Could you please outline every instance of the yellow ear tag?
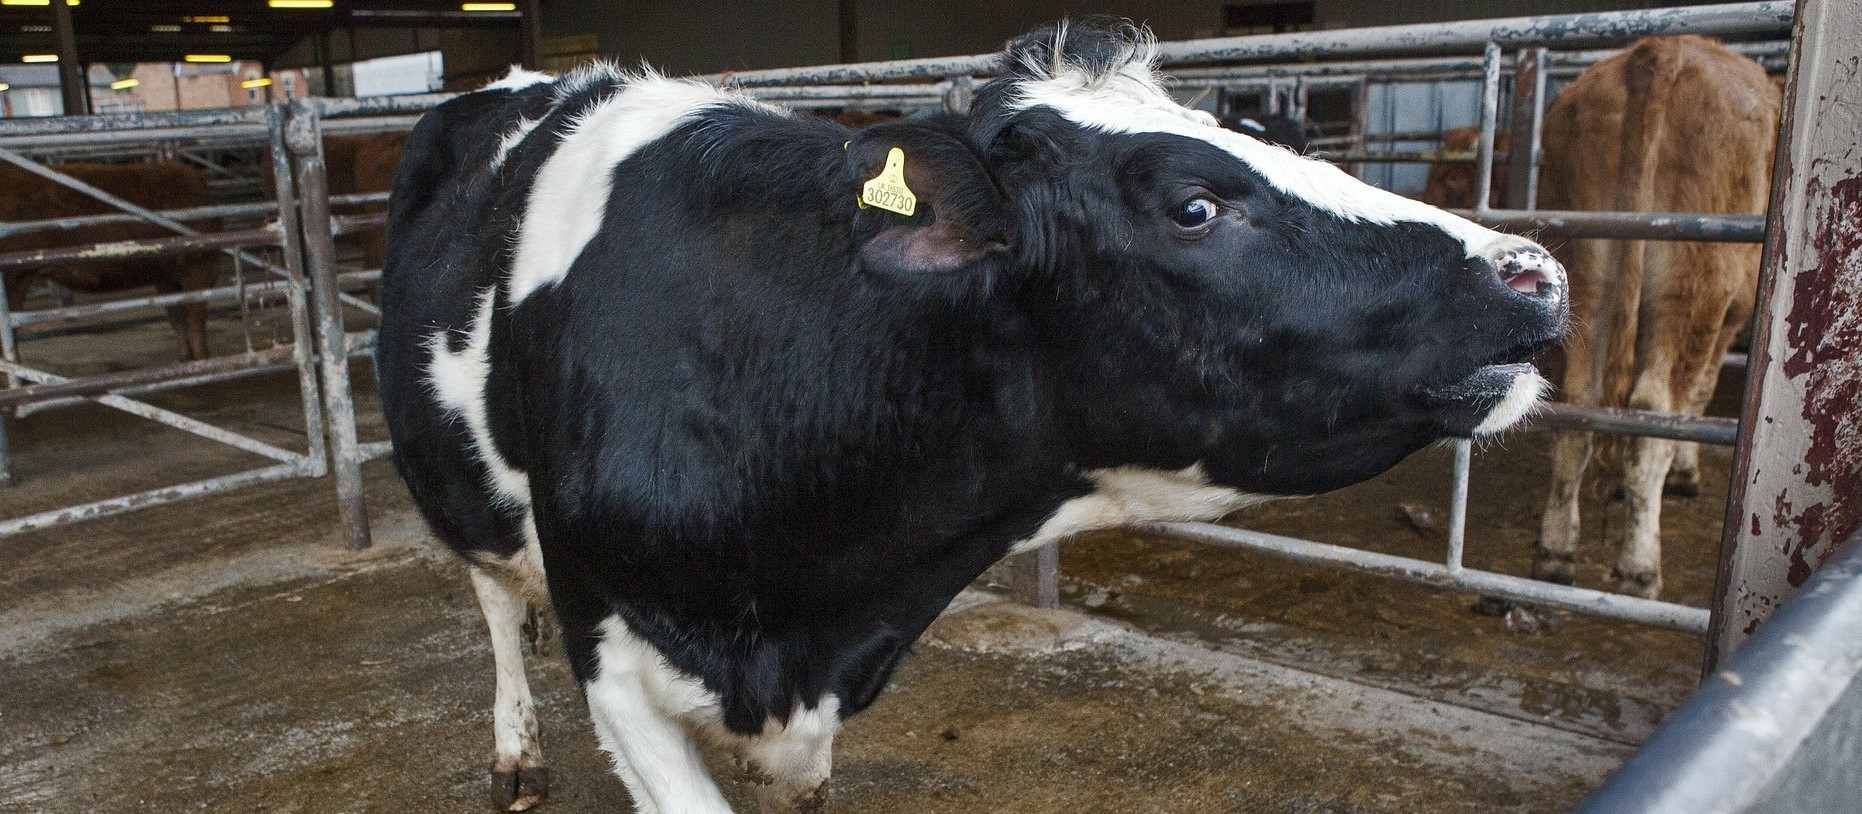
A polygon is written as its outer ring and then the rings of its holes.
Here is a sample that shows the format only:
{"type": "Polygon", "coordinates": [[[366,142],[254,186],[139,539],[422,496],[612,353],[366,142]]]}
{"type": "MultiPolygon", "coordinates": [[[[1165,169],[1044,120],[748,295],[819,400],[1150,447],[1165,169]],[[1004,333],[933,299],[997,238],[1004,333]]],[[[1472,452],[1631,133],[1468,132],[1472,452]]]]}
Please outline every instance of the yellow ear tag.
{"type": "Polygon", "coordinates": [[[878,175],[864,184],[859,201],[861,207],[872,206],[909,217],[915,213],[916,197],[906,184],[903,174],[904,154],[902,148],[894,147],[889,150],[884,167],[878,175]]]}

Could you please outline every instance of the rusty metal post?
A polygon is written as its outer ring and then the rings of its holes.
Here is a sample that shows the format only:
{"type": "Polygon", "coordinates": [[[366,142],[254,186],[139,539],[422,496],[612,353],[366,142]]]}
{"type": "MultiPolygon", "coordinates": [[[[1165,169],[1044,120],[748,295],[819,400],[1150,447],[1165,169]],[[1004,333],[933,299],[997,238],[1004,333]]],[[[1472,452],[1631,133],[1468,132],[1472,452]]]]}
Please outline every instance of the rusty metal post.
{"type": "MultiPolygon", "coordinates": [[[[18,362],[15,328],[9,305],[3,291],[0,291],[0,359],[12,362],[18,362]]],[[[0,411],[0,489],[14,485],[16,481],[10,470],[10,450],[5,425],[7,418],[4,411],[0,411]]],[[[17,385],[17,380],[11,374],[0,378],[0,383],[9,389],[17,385]]]]}
{"type": "Polygon", "coordinates": [[[361,462],[346,349],[341,302],[338,295],[326,171],[317,112],[311,104],[295,103],[286,141],[296,157],[303,212],[304,255],[311,282],[322,383],[322,395],[332,468],[346,542],[351,549],[364,549],[371,544],[360,466],[361,462]]]}
{"type": "Polygon", "coordinates": [[[320,477],[327,473],[326,427],[322,409],[312,317],[309,304],[310,290],[304,271],[300,215],[297,208],[291,158],[286,134],[289,117],[285,105],[274,103],[268,105],[267,120],[272,170],[288,289],[287,299],[291,318],[295,366],[297,370],[307,438],[307,456],[311,462],[312,477],[320,477]]]}
{"type": "Polygon", "coordinates": [[[1518,50],[1515,60],[1508,167],[1510,176],[1503,204],[1509,209],[1530,210],[1536,207],[1537,181],[1541,158],[1540,150],[1547,78],[1545,64],[1547,48],[1531,47],[1518,50]]]}
{"type": "Polygon", "coordinates": [[[1835,551],[1837,544],[1862,525],[1862,329],[1862,143],[1862,82],[1857,82],[1856,67],[1862,60],[1862,39],[1855,36],[1855,21],[1862,18],[1862,0],[1800,0],[1795,20],[1793,58],[1771,192],[1769,230],[1752,335],[1749,377],[1723,543],[1705,665],[1710,674],[1835,551]]]}

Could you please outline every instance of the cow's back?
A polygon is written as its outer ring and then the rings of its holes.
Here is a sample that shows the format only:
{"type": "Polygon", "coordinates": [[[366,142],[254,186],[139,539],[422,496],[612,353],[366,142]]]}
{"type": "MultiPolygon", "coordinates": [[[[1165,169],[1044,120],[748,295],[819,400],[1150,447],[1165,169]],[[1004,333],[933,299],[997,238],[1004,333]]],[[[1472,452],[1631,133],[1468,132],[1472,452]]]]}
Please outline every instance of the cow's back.
{"type": "MultiPolygon", "coordinates": [[[[1779,106],[1779,95],[1758,64],[1706,38],[1686,35],[1643,39],[1624,52],[1594,65],[1562,92],[1546,114],[1540,208],[1554,210],[1763,214],[1779,106]]],[[[1760,249],[1750,244],[1575,240],[1559,253],[1570,273],[1575,331],[1588,361],[1571,359],[1572,375],[1589,375],[1602,403],[1627,407],[1636,372],[1657,348],[1668,357],[1702,359],[1751,313],[1760,249]]],[[[1694,374],[1678,366],[1673,389],[1686,392],[1694,374]]]]}

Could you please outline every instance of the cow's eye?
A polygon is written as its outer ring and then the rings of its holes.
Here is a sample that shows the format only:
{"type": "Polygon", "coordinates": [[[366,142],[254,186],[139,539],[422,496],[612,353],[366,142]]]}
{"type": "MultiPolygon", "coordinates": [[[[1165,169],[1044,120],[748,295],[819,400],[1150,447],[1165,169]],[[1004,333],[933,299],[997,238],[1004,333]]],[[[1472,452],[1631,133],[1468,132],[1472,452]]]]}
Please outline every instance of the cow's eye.
{"type": "Polygon", "coordinates": [[[1216,202],[1208,198],[1199,197],[1188,200],[1177,207],[1171,215],[1171,219],[1176,226],[1184,230],[1197,230],[1205,226],[1220,214],[1220,207],[1216,202]]]}

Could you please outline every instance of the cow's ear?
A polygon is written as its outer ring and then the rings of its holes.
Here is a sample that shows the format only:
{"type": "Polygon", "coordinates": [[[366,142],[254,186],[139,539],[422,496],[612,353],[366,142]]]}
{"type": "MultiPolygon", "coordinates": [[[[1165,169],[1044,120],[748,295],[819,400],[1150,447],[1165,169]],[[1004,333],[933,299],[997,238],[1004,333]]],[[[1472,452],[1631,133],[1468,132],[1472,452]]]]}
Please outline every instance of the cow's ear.
{"type": "Polygon", "coordinates": [[[856,208],[855,226],[862,268],[880,273],[906,275],[945,274],[961,271],[1007,251],[1009,231],[1005,199],[980,154],[959,127],[936,121],[887,123],[861,130],[847,145],[849,196],[845,205],[856,208]]]}

